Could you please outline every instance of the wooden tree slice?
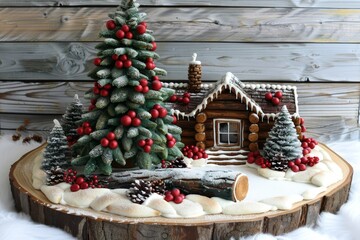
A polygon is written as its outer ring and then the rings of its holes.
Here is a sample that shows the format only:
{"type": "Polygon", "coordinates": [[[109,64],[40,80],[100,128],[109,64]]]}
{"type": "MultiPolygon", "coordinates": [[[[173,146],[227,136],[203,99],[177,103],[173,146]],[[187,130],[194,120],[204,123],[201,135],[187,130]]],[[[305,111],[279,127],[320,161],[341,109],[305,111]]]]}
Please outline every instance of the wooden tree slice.
{"type": "Polygon", "coordinates": [[[250,123],[255,124],[259,122],[259,117],[256,113],[252,113],[249,115],[249,119],[250,123]]]}
{"type": "Polygon", "coordinates": [[[207,116],[206,113],[202,112],[200,114],[199,112],[196,116],[196,122],[199,123],[203,123],[207,120],[207,116]]]}
{"type": "Polygon", "coordinates": [[[305,226],[313,226],[320,212],[324,211],[335,213],[347,201],[353,172],[351,166],[335,153],[322,144],[334,161],[339,165],[343,172],[344,178],[330,187],[311,201],[303,201],[296,204],[290,211],[275,211],[259,214],[237,216],[221,215],[208,215],[191,219],[172,219],[159,217],[134,219],[101,212],[96,212],[90,209],[79,209],[67,206],[63,206],[50,203],[41,191],[35,190],[32,186],[32,171],[34,159],[39,155],[44,145],[25,155],[11,167],[9,178],[15,203],[16,209],[29,214],[34,221],[63,229],[79,239],[173,239],[224,239],[237,238],[262,232],[278,235],[305,226]]]}

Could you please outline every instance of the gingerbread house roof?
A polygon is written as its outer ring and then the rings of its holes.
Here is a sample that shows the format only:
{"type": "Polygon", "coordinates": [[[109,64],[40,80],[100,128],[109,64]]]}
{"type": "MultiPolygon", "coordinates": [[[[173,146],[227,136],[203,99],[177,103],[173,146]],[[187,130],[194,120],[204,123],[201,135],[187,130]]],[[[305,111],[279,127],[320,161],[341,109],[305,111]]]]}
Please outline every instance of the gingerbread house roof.
{"type": "MultiPolygon", "coordinates": [[[[256,112],[260,117],[270,119],[275,118],[280,111],[283,105],[286,105],[289,111],[292,116],[298,116],[297,91],[296,86],[268,84],[249,84],[241,82],[239,79],[230,72],[228,72],[222,79],[214,83],[204,83],[201,85],[201,89],[199,93],[190,93],[191,99],[190,103],[188,105],[178,104],[172,104],[173,113],[178,116],[187,117],[193,117],[198,113],[206,109],[207,104],[211,102],[219,96],[223,92],[227,90],[235,94],[237,99],[242,102],[245,103],[249,111],[256,112]],[[267,102],[264,97],[265,93],[269,91],[273,93],[280,90],[283,92],[283,98],[279,105],[275,106],[267,102]]],[[[164,87],[175,89],[177,95],[181,95],[187,91],[188,83],[164,83],[164,87]]]]}

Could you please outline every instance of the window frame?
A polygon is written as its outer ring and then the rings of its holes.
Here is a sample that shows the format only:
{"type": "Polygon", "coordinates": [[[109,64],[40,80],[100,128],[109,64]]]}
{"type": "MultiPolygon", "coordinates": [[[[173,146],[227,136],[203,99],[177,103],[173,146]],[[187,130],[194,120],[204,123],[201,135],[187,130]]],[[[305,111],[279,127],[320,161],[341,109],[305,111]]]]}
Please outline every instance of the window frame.
{"type": "Polygon", "coordinates": [[[214,119],[214,145],[215,147],[228,148],[239,148],[243,147],[243,127],[242,120],[238,119],[224,119],[220,118],[218,119],[214,119]],[[230,127],[228,129],[227,138],[228,136],[228,143],[221,143],[220,140],[220,124],[223,124],[221,123],[226,123],[230,126],[231,122],[232,123],[236,123],[237,127],[236,134],[238,135],[238,139],[237,143],[229,143],[230,138],[230,134],[234,133],[230,131],[230,127]]]}

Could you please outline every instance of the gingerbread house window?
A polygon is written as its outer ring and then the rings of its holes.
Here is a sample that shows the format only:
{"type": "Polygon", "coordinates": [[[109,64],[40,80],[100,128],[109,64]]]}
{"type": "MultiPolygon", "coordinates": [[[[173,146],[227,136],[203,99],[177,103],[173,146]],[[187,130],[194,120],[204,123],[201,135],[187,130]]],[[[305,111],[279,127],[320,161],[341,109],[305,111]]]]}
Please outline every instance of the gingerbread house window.
{"type": "Polygon", "coordinates": [[[242,135],[241,128],[242,130],[241,121],[239,120],[231,120],[219,119],[215,119],[214,124],[214,128],[216,131],[215,137],[215,141],[217,146],[226,147],[237,147],[237,146],[241,147],[242,143],[242,135]]]}

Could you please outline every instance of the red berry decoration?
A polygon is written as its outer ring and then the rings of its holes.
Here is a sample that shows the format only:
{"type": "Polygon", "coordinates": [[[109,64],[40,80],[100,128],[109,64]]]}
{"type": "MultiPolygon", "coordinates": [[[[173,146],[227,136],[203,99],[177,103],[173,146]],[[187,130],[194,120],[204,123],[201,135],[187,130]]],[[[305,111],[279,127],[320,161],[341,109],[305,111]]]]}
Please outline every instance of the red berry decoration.
{"type": "Polygon", "coordinates": [[[80,184],[80,188],[83,189],[87,189],[89,186],[90,185],[86,182],[84,182],[80,184]]]}
{"type": "Polygon", "coordinates": [[[146,31],[146,26],[144,25],[138,25],[136,29],[139,34],[144,34],[146,31]]]}
{"type": "Polygon", "coordinates": [[[132,65],[132,61],[131,60],[127,60],[123,62],[124,67],[126,68],[130,68],[132,65]]]}
{"type": "Polygon", "coordinates": [[[151,139],[146,139],[146,144],[151,146],[152,144],[153,146],[153,140],[151,139]]]}
{"type": "Polygon", "coordinates": [[[151,150],[151,146],[149,145],[145,145],[144,148],[143,148],[145,153],[149,153],[151,150]]]}
{"type": "Polygon", "coordinates": [[[187,104],[191,103],[190,102],[190,98],[186,97],[183,97],[182,102],[182,103],[187,104]]]}
{"type": "Polygon", "coordinates": [[[125,38],[130,39],[134,38],[133,37],[133,34],[130,32],[126,32],[125,34],[125,38]]]}
{"type": "Polygon", "coordinates": [[[167,143],[167,147],[170,148],[174,147],[175,143],[174,141],[168,141],[167,143]]]}
{"type": "Polygon", "coordinates": [[[100,142],[101,146],[106,147],[109,145],[109,140],[106,138],[102,138],[100,142]]]}
{"type": "Polygon", "coordinates": [[[100,91],[100,95],[104,97],[105,97],[109,95],[109,91],[105,89],[103,89],[100,91]]]}
{"type": "Polygon", "coordinates": [[[109,132],[106,136],[107,139],[110,140],[114,140],[116,136],[114,132],[109,132]]]}
{"type": "Polygon", "coordinates": [[[80,190],[80,186],[77,184],[72,184],[70,188],[70,189],[72,192],[76,192],[76,191],[80,190]]]}
{"type": "Polygon", "coordinates": [[[176,95],[172,95],[169,99],[170,102],[176,102],[177,100],[177,96],[176,95]]]}
{"type": "Polygon", "coordinates": [[[144,87],[148,85],[148,81],[147,80],[143,78],[144,79],[140,79],[139,81],[140,85],[144,87]]]}
{"type": "Polygon", "coordinates": [[[173,119],[172,123],[175,124],[177,123],[177,117],[173,115],[173,117],[172,115],[173,119]]]}
{"type": "Polygon", "coordinates": [[[291,167],[291,170],[294,172],[298,172],[299,171],[299,167],[296,165],[295,165],[291,167]]]}
{"type": "Polygon", "coordinates": [[[115,36],[119,39],[123,39],[125,36],[125,32],[122,30],[118,30],[115,35],[117,35],[115,36]]]}
{"type": "Polygon", "coordinates": [[[274,95],[276,97],[279,99],[280,99],[284,96],[283,95],[282,91],[276,91],[274,95]]]}
{"type": "Polygon", "coordinates": [[[145,22],[140,22],[139,25],[142,25],[146,27],[147,29],[147,23],[145,22]]]}
{"type": "Polygon", "coordinates": [[[148,86],[144,86],[143,89],[143,93],[147,93],[149,91],[149,87],[148,86]]]}
{"type": "Polygon", "coordinates": [[[183,202],[183,198],[181,196],[178,196],[174,197],[174,201],[173,199],[174,203],[179,204],[183,202]]]}
{"type": "Polygon", "coordinates": [[[130,30],[129,26],[127,25],[123,25],[121,28],[122,31],[127,32],[130,30]]]}
{"type": "Polygon", "coordinates": [[[153,76],[152,79],[153,81],[158,80],[160,80],[158,76],[153,76]]]}
{"type": "Polygon", "coordinates": [[[126,127],[131,125],[132,121],[131,117],[127,115],[125,115],[121,117],[120,121],[123,126],[127,126],[126,127]]]}
{"type": "Polygon", "coordinates": [[[164,198],[165,201],[169,202],[174,200],[174,196],[171,194],[166,194],[164,198]]]}
{"type": "Polygon", "coordinates": [[[118,146],[118,142],[115,140],[111,140],[108,146],[109,146],[110,149],[116,149],[118,146]]]}
{"type": "Polygon", "coordinates": [[[82,177],[77,177],[75,183],[79,185],[85,181],[86,180],[82,177]]]}
{"type": "Polygon", "coordinates": [[[85,128],[84,129],[84,134],[88,135],[92,132],[92,128],[91,127],[87,127],[85,128]]]}
{"type": "Polygon", "coordinates": [[[146,143],[144,139],[142,139],[138,141],[138,146],[143,147],[144,147],[146,143]]]}
{"type": "Polygon", "coordinates": [[[266,92],[265,94],[265,98],[267,101],[271,101],[273,97],[271,92],[266,92]]]}
{"type": "Polygon", "coordinates": [[[155,51],[157,49],[157,45],[156,42],[151,42],[152,46],[152,47],[151,51],[155,51]]]}
{"type": "Polygon", "coordinates": [[[122,69],[124,65],[123,62],[118,60],[118,61],[115,62],[115,67],[119,69],[122,69]]]}
{"type": "Polygon", "coordinates": [[[118,55],[117,54],[113,54],[112,57],[113,60],[116,61],[118,60],[118,55]]]}
{"type": "Polygon", "coordinates": [[[83,135],[84,133],[84,129],[82,127],[78,127],[76,131],[78,135],[83,135]]]}
{"type": "Polygon", "coordinates": [[[151,108],[150,113],[153,119],[155,119],[159,117],[159,111],[156,109],[152,109],[151,108]]]}
{"type": "Polygon", "coordinates": [[[153,107],[153,109],[157,109],[158,110],[162,108],[163,107],[159,104],[155,104],[153,107]]]}
{"type": "Polygon", "coordinates": [[[306,165],[305,164],[301,164],[298,166],[300,171],[305,171],[306,169],[306,165]]]}
{"type": "Polygon", "coordinates": [[[106,25],[107,29],[112,30],[116,28],[116,24],[114,20],[108,20],[106,23],[106,25]]]}
{"type": "Polygon", "coordinates": [[[112,85],[110,84],[106,84],[103,88],[107,90],[110,90],[112,87],[112,85]]]}
{"type": "Polygon", "coordinates": [[[134,90],[137,92],[143,92],[143,86],[142,85],[138,85],[134,87],[134,90]]]}
{"type": "Polygon", "coordinates": [[[131,122],[132,126],[137,127],[141,125],[141,120],[138,118],[133,118],[132,120],[132,124],[131,122]]]}
{"type": "Polygon", "coordinates": [[[132,118],[135,118],[136,116],[136,112],[133,110],[129,110],[127,113],[128,116],[132,118]]]}
{"type": "Polygon", "coordinates": [[[94,65],[99,66],[100,66],[100,65],[102,61],[102,59],[100,58],[95,58],[94,61],[94,65]]]}
{"type": "Polygon", "coordinates": [[[162,118],[166,117],[167,113],[167,110],[164,108],[162,108],[158,110],[159,114],[159,117],[162,118]]]}
{"type": "Polygon", "coordinates": [[[276,97],[273,97],[271,101],[274,106],[275,104],[275,106],[279,105],[280,101],[280,99],[276,97]]]}
{"type": "Polygon", "coordinates": [[[124,61],[128,60],[128,56],[125,54],[122,55],[118,58],[122,61],[124,61]]]}
{"type": "Polygon", "coordinates": [[[152,82],[152,89],[158,91],[162,88],[162,83],[160,81],[156,80],[152,82]]]}

